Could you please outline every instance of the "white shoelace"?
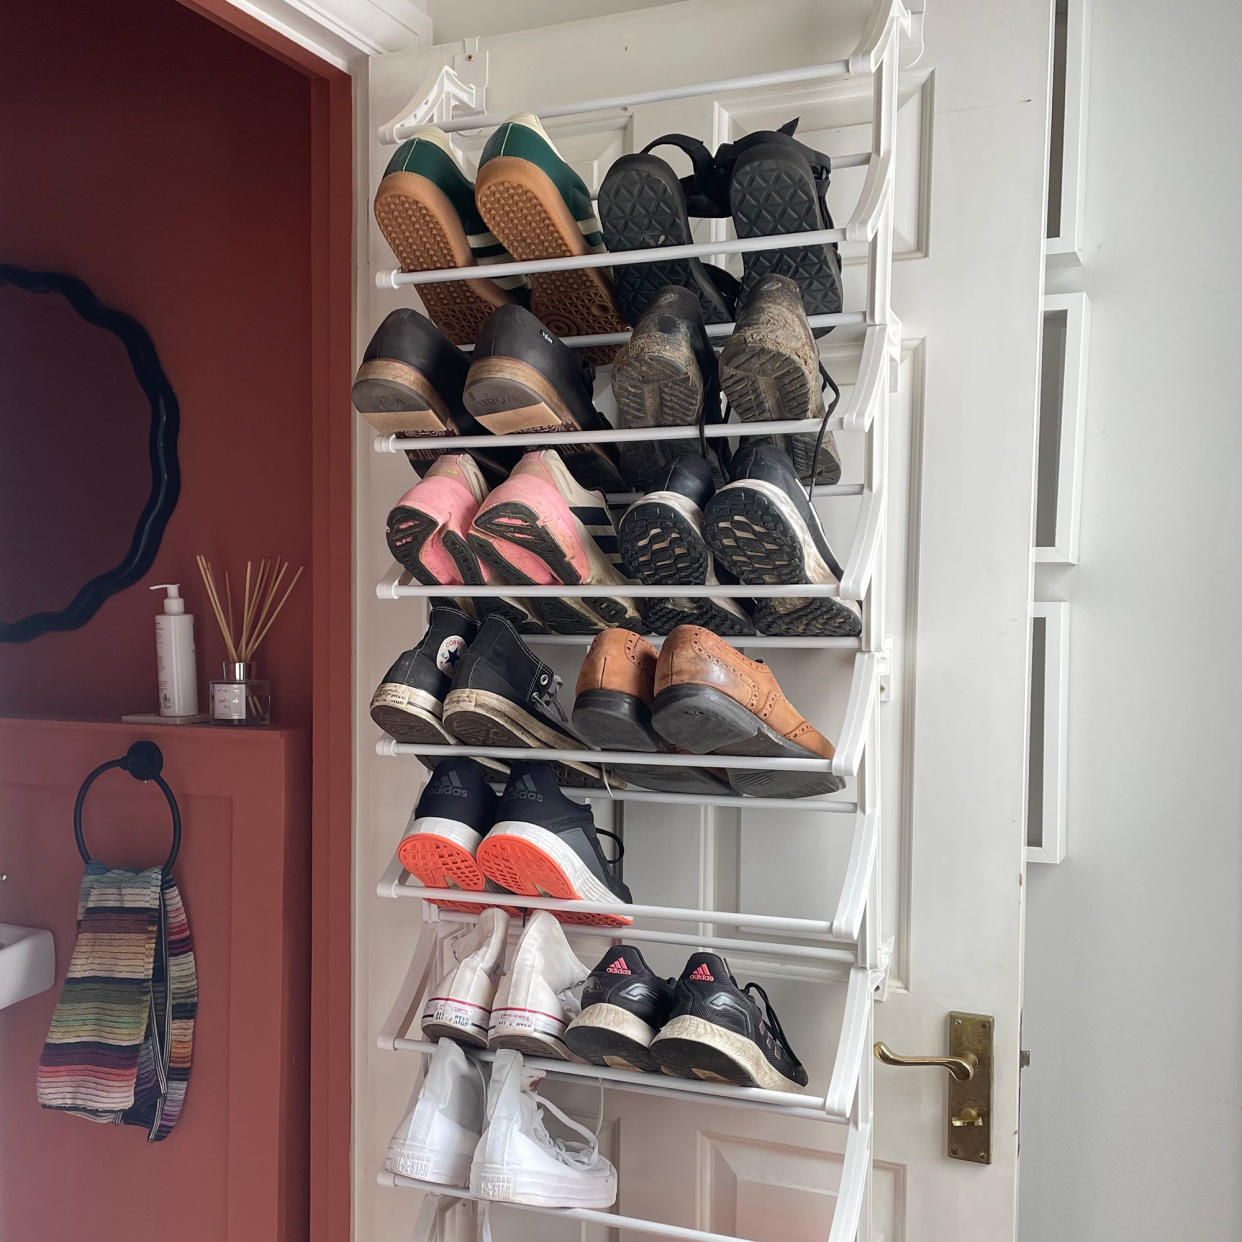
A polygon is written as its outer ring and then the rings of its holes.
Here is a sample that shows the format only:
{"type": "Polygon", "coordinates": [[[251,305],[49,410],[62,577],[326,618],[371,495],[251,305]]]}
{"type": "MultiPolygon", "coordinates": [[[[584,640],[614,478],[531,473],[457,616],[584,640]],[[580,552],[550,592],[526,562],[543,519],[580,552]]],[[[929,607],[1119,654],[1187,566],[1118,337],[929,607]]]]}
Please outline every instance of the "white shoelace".
{"type": "Polygon", "coordinates": [[[586,1127],[575,1121],[550,1101],[538,1095],[533,1095],[537,1108],[534,1121],[534,1137],[556,1152],[571,1165],[583,1169],[589,1168],[597,1161],[598,1149],[598,1138],[586,1127]],[[553,1138],[544,1124],[542,1110],[547,1110],[569,1129],[582,1136],[582,1145],[573,1140],[564,1140],[553,1138]]]}

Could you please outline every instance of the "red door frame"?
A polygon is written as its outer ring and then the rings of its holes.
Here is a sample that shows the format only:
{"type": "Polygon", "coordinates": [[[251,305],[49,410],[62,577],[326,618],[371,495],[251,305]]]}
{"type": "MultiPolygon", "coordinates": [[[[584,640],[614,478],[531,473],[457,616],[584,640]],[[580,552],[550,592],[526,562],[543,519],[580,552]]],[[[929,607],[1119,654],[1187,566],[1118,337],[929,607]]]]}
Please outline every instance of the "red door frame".
{"type": "Polygon", "coordinates": [[[353,206],[352,78],[224,0],[179,1],[303,73],[309,79],[311,99],[311,267],[312,393],[310,419],[312,442],[312,664],[311,933],[309,1202],[311,1242],[347,1242],[351,1235],[352,923],[352,610],[353,582],[352,459],[353,435],[349,393],[352,376],[353,206]]]}

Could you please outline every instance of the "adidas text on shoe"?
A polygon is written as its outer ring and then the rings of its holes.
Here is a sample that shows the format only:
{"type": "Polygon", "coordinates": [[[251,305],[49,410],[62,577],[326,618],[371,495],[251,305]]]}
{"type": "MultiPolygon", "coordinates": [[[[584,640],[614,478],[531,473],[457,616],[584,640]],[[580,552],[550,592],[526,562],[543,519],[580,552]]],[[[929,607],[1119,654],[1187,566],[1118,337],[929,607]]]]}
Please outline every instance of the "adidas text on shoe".
{"type": "MultiPolygon", "coordinates": [[[[560,792],[553,767],[548,763],[523,762],[514,764],[497,812],[497,821],[477,850],[478,863],[488,877],[502,888],[514,893],[596,903],[629,904],[632,900],[629,889],[618,878],[619,857],[610,861],[603,853],[589,806],[577,803],[560,792]]],[[[556,916],[564,922],[603,926],[631,925],[632,918],[624,914],[557,911],[556,916]]]]}
{"type": "MultiPolygon", "coordinates": [[[[558,679],[553,670],[527,647],[512,624],[498,615],[489,616],[461,660],[444,703],[443,726],[454,738],[473,746],[518,747],[579,750],[584,746],[570,729],[557,695],[558,679]]],[[[556,767],[563,783],[597,786],[603,783],[598,767],[569,761],[556,767]]]]}
{"type": "Polygon", "coordinates": [[[513,1048],[528,1054],[569,1060],[565,1037],[566,1028],[580,1007],[570,990],[586,979],[587,969],[571,949],[559,922],[548,911],[535,911],[526,926],[492,1004],[488,1030],[488,1045],[493,1048],[513,1048]]]}
{"type": "Polygon", "coordinates": [[[540,1075],[525,1068],[520,1052],[503,1048],[494,1058],[486,1102],[486,1128],[476,1147],[470,1171],[470,1193],[480,1199],[552,1207],[608,1208],[616,1200],[617,1171],[599,1151],[595,1135],[531,1090],[540,1075]],[[544,1125],[546,1113],[575,1137],[555,1140],[544,1125]]]}
{"type": "MultiPolygon", "coordinates": [[[[425,126],[398,147],[387,166],[374,201],[376,221],[405,272],[503,262],[509,257],[485,224],[475,202],[474,187],[445,134],[435,126],[425,126]]],[[[519,276],[500,280],[476,279],[421,286],[419,292],[430,317],[458,345],[475,341],[489,315],[497,308],[512,303],[514,291],[525,289],[526,281],[519,276]]]]}
{"type": "Polygon", "coordinates": [[[464,1187],[469,1185],[472,1160],[483,1128],[485,1099],[482,1078],[460,1048],[450,1040],[441,1040],[437,1045],[417,1099],[392,1136],[387,1149],[385,1168],[397,1175],[448,1186],[464,1187]]]}
{"type": "Polygon", "coordinates": [[[582,993],[582,1010],[570,1024],[566,1034],[566,1041],[573,1052],[590,1063],[624,1069],[658,1072],[660,1067],[649,1051],[650,1043],[669,1017],[675,994],[673,981],[661,978],[650,969],[638,949],[628,945],[619,945],[608,949],[588,978],[582,993]]]}
{"type": "Polygon", "coordinates": [[[754,983],[739,988],[722,956],[698,952],[690,957],[676,986],[676,993],[669,1019],[649,1046],[651,1055],[664,1071],[672,1075],[794,1093],[807,1085],[808,1075],[794,1053],[763,989],[754,983]],[[762,1008],[752,995],[752,990],[762,998],[762,1008]]]}
{"type": "Polygon", "coordinates": [[[456,965],[434,984],[424,1005],[420,1024],[424,1037],[430,1041],[446,1038],[475,1046],[486,1047],[492,1004],[503,965],[509,927],[509,914],[497,907],[487,907],[473,926],[464,930],[451,941],[456,965]]]}
{"type": "MultiPolygon", "coordinates": [[[[505,249],[519,261],[600,253],[604,250],[603,235],[586,185],[563,159],[536,116],[526,113],[514,115],[492,134],[482,152],[476,182],[476,202],[484,221],[505,249]]],[[[615,309],[611,277],[601,268],[536,274],[531,280],[531,309],[555,336],[592,335],[626,331],[628,326],[615,309]]],[[[589,349],[593,361],[603,364],[611,361],[615,347],[589,349]]]]}

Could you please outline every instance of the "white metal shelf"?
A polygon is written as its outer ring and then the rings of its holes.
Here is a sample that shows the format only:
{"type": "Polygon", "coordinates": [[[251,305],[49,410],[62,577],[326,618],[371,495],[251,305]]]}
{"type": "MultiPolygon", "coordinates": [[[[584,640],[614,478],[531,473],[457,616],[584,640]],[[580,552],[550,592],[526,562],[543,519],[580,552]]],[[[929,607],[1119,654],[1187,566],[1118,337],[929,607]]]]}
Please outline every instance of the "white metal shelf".
{"type": "MultiPolygon", "coordinates": [[[[855,656],[849,694],[832,760],[812,756],[793,758],[723,754],[700,755],[696,754],[559,748],[477,746],[463,743],[451,744],[400,743],[387,737],[377,740],[377,754],[387,757],[406,755],[445,758],[463,756],[517,762],[535,760],[577,763],[612,768],[639,765],[646,767],[699,768],[708,762],[712,767],[739,770],[824,772],[845,778],[857,775],[878,697],[880,658],[875,652],[860,652],[855,656]]],[[[624,770],[614,774],[624,780],[624,770]]]]}
{"type": "MultiPolygon", "coordinates": [[[[748,635],[718,636],[739,650],[751,648],[792,649],[815,648],[848,652],[859,652],[862,641],[857,637],[802,637],[755,634],[748,635]]],[[[597,634],[522,634],[523,641],[529,645],[562,646],[580,647],[591,645],[597,634]]],[[[647,634],[645,639],[658,649],[662,646],[667,636],[647,634]]]]}

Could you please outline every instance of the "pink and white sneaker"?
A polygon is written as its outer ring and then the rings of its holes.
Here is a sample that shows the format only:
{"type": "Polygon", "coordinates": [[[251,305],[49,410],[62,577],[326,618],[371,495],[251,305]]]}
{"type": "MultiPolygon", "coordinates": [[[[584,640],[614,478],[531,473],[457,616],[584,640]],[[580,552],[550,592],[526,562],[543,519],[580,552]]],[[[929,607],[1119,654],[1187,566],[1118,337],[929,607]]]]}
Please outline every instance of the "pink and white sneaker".
{"type": "MultiPolygon", "coordinates": [[[[517,584],[614,585],[623,588],[631,583],[621,572],[617,536],[605,497],[578,484],[554,449],[527,452],[505,481],[478,506],[467,538],[480,563],[499,571],[506,580],[517,584]]],[[[594,633],[613,625],[642,631],[643,621],[635,599],[621,594],[582,599],[540,599],[532,600],[546,626],[558,633],[594,633]]]]}
{"type": "MultiPolygon", "coordinates": [[[[490,566],[480,564],[466,537],[477,510],[488,494],[488,487],[477,464],[468,454],[441,455],[429,468],[424,476],[402,496],[388,516],[386,535],[388,547],[394,558],[420,584],[454,586],[488,584],[505,580],[493,574],[490,566]]],[[[502,613],[521,630],[542,629],[531,610],[520,600],[505,597],[475,601],[480,620],[493,610],[502,613]]]]}

